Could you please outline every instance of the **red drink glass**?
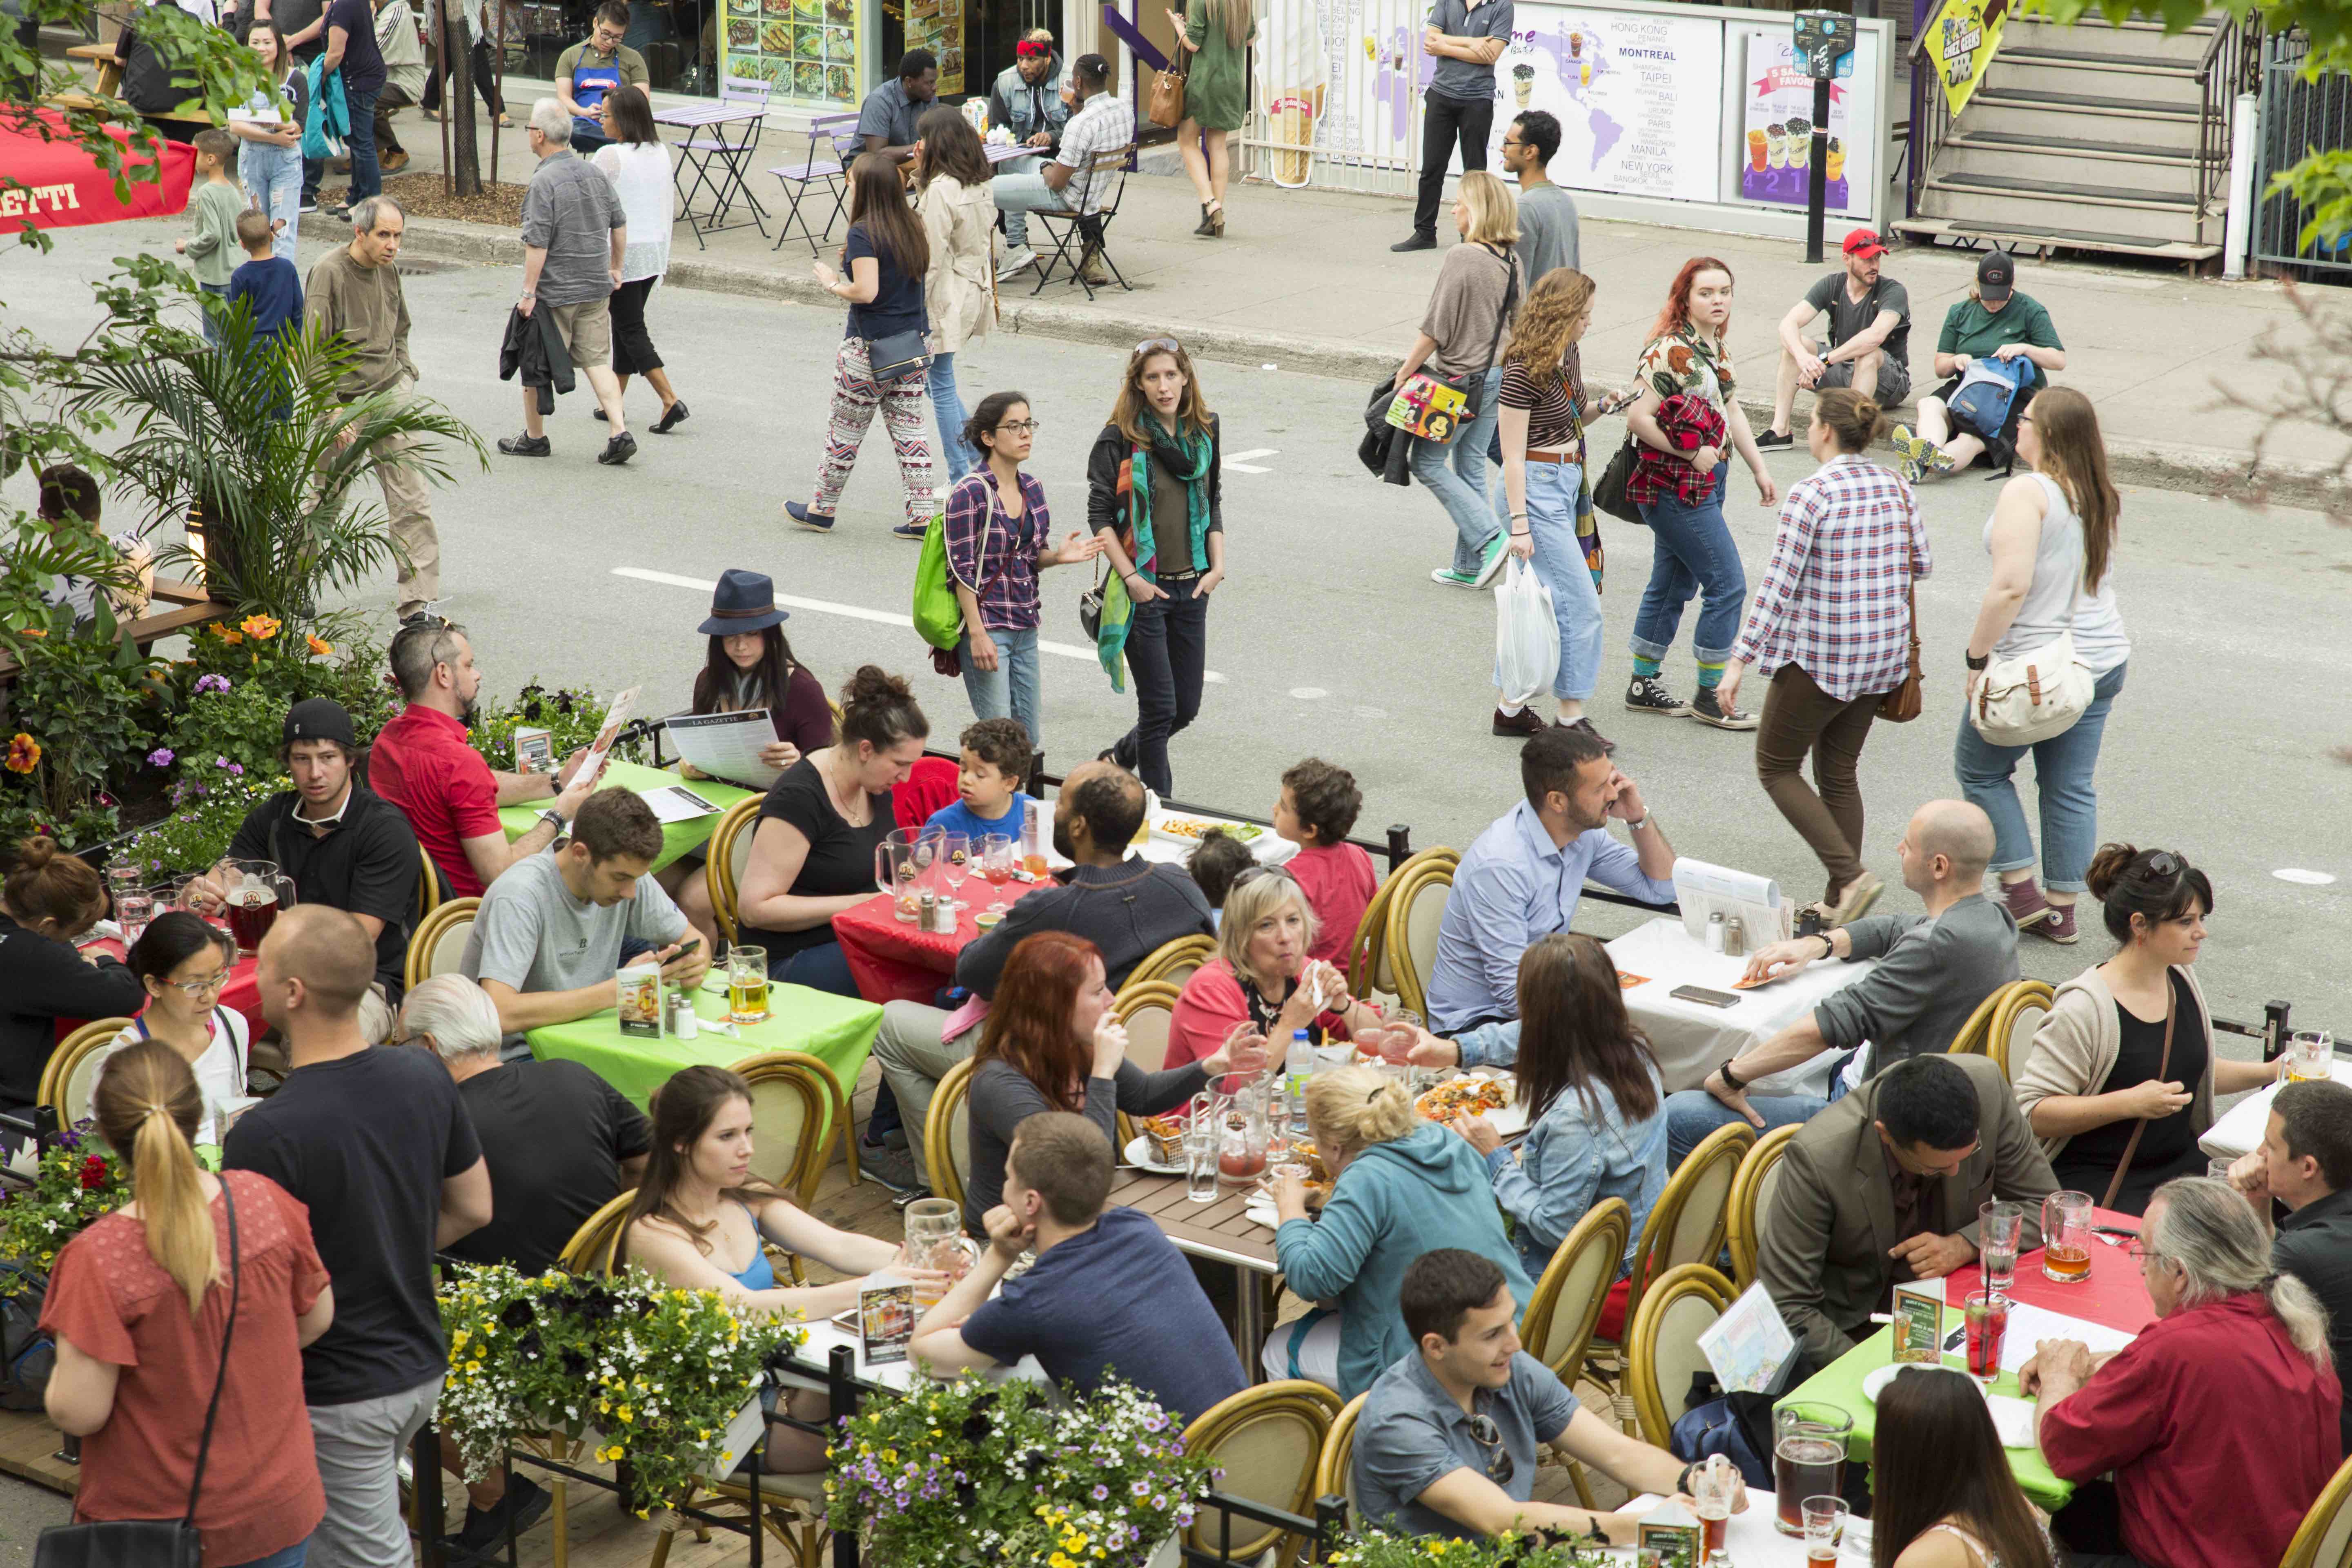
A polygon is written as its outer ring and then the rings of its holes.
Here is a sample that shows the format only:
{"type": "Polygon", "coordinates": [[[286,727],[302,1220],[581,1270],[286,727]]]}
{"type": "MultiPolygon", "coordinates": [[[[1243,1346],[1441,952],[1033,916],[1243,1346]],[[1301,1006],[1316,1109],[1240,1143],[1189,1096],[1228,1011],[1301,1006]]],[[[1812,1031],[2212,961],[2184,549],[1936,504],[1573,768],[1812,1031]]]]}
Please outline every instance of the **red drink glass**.
{"type": "Polygon", "coordinates": [[[2000,1374],[2009,1318],[2009,1303],[2005,1297],[1994,1292],[1979,1291],[1968,1293],[1963,1305],[1969,1373],[1989,1384],[2000,1374]]]}

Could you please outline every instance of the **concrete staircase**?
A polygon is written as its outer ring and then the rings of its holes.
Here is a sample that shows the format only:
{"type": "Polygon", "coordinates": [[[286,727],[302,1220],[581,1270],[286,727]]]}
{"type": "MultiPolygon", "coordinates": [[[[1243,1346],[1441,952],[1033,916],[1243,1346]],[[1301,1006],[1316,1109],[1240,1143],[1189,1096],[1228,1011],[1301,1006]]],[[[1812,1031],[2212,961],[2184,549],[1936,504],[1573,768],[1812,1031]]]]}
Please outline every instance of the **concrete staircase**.
{"type": "Polygon", "coordinates": [[[2259,54],[2239,26],[2218,14],[2170,37],[2157,24],[2135,19],[2116,26],[2095,18],[2068,27],[2011,11],[2000,51],[1966,109],[1953,121],[1933,80],[1915,132],[1912,215],[1893,226],[1918,240],[1998,241],[2004,248],[2090,250],[2201,264],[2220,255],[2226,196],[2230,105],[2240,71],[2259,54]]]}

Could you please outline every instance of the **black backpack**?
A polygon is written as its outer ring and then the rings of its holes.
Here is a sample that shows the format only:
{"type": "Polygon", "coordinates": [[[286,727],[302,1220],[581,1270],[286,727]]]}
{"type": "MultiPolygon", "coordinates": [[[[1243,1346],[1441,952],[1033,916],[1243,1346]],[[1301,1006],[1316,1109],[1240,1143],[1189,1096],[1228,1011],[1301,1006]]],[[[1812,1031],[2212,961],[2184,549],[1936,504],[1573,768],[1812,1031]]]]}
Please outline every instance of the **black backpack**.
{"type": "Polygon", "coordinates": [[[14,1411],[42,1411],[45,1392],[57,1359],[53,1340],[37,1327],[45,1301],[47,1277],[18,1265],[0,1263],[0,1409],[14,1411]]]}

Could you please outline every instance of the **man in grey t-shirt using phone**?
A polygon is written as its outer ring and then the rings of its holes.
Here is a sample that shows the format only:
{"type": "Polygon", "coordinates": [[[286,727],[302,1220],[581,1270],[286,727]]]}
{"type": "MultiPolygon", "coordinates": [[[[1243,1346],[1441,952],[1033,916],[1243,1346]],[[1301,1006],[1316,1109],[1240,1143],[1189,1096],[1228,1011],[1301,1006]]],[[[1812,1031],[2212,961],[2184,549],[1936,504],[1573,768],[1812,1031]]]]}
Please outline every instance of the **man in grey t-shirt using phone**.
{"type": "Polygon", "coordinates": [[[1851,387],[1890,409],[1906,400],[1912,387],[1906,361],[1911,313],[1905,286],[1882,273],[1885,248],[1874,231],[1864,226],[1851,231],[1843,242],[1844,271],[1821,278],[1782,319],[1779,330],[1781,352],[1771,426],[1756,437],[1760,449],[1793,446],[1792,416],[1798,388],[1851,387]],[[1825,312],[1829,324],[1827,344],[1805,336],[1807,327],[1825,312]]]}

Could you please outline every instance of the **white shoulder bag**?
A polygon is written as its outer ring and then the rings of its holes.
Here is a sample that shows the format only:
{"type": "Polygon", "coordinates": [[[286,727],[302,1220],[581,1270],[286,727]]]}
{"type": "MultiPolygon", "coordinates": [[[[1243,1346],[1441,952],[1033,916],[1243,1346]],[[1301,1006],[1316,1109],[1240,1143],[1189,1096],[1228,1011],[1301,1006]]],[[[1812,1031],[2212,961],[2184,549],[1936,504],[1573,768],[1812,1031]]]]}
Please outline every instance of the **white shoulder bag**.
{"type": "Polygon", "coordinates": [[[2079,566],[2069,602],[2068,628],[2048,642],[2009,658],[1994,658],[1983,672],[1969,708],[1969,718],[1985,742],[1999,746],[2026,746],[2062,734],[2078,721],[2093,699],[2096,678],[2079,659],[2071,633],[2082,587],[2079,566]]]}

